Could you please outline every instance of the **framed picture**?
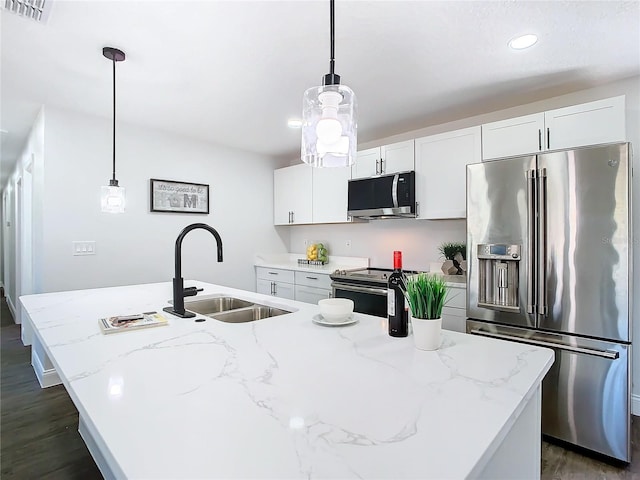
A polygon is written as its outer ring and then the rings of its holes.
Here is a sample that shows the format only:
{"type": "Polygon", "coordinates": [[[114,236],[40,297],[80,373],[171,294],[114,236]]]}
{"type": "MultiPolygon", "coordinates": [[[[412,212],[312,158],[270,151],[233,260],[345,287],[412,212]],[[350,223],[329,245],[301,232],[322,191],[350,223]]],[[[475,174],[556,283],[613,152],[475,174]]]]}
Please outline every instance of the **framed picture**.
{"type": "Polygon", "coordinates": [[[150,179],[150,208],[152,212],[190,213],[209,214],[209,185],[203,184],[156,179],[150,179]]]}

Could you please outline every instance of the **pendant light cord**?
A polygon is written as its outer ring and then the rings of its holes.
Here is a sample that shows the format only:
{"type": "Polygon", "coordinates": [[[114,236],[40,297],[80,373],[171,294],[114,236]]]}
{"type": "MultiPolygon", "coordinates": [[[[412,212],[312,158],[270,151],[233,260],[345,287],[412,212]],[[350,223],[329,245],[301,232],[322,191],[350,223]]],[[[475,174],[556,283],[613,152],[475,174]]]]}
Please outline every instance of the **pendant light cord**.
{"type": "Polygon", "coordinates": [[[334,29],[335,31],[334,22],[334,0],[330,0],[330,73],[333,77],[334,73],[334,67],[335,61],[334,48],[335,38],[334,29]]]}
{"type": "Polygon", "coordinates": [[[112,179],[116,186],[117,185],[116,174],[116,165],[115,167],[116,159],[116,62],[115,57],[112,59],[113,67],[113,174],[112,179]]]}

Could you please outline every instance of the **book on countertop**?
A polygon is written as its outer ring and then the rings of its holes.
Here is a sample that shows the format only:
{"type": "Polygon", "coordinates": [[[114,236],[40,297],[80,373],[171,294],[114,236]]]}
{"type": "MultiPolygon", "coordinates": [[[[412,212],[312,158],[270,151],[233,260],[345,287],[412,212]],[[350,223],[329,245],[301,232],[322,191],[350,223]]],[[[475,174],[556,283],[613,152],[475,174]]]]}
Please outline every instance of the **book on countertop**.
{"type": "Polygon", "coordinates": [[[146,312],[141,314],[108,317],[99,319],[98,322],[102,333],[107,334],[161,326],[168,325],[168,321],[162,314],[155,312],[146,312]]]}

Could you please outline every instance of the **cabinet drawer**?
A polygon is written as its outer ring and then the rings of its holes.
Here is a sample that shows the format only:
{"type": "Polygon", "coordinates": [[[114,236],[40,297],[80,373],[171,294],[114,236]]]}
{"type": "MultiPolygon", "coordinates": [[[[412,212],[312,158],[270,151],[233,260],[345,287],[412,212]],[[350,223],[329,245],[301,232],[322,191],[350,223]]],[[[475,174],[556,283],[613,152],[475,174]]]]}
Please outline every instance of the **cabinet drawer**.
{"type": "Polygon", "coordinates": [[[446,303],[445,302],[445,307],[453,308],[466,309],[466,288],[458,288],[450,287],[448,299],[446,303]]]}
{"type": "Polygon", "coordinates": [[[315,273],[307,272],[295,271],[295,284],[307,286],[327,289],[331,289],[331,280],[328,274],[315,273]]]}
{"type": "Polygon", "coordinates": [[[257,279],[268,280],[277,282],[294,283],[294,272],[291,270],[276,269],[263,267],[256,267],[256,275],[257,279]]]}
{"type": "Polygon", "coordinates": [[[442,314],[442,328],[448,330],[456,331],[461,333],[465,333],[466,329],[466,315],[461,314],[456,312],[464,312],[463,310],[457,309],[448,309],[444,308],[442,314]]]}

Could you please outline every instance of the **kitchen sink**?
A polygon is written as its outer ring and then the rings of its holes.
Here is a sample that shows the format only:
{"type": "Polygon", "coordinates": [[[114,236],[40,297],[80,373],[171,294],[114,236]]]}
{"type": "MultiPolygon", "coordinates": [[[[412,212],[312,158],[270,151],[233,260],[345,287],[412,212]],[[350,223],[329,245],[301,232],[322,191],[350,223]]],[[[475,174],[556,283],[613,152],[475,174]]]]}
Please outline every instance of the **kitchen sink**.
{"type": "Polygon", "coordinates": [[[220,321],[231,323],[241,323],[254,321],[275,316],[291,313],[291,311],[259,304],[252,302],[228,296],[214,296],[214,297],[190,300],[185,300],[185,309],[192,312],[211,317],[220,321]]]}
{"type": "Polygon", "coordinates": [[[185,309],[196,313],[209,316],[221,312],[243,308],[250,307],[254,303],[232,297],[222,296],[218,297],[186,301],[185,302],[185,309]]]}
{"type": "Polygon", "coordinates": [[[252,307],[233,310],[210,315],[212,318],[229,323],[241,323],[254,321],[290,313],[292,312],[277,308],[255,304],[252,307]]]}

